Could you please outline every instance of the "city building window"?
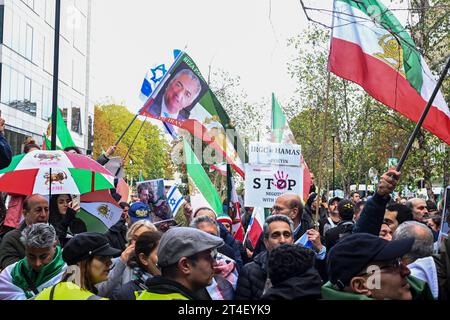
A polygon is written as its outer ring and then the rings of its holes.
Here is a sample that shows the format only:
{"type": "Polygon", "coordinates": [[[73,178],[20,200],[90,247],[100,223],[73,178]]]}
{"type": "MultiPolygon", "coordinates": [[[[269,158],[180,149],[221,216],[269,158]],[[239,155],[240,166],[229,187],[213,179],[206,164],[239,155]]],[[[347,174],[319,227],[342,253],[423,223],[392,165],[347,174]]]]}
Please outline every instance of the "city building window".
{"type": "Polygon", "coordinates": [[[27,77],[25,77],[24,94],[24,99],[22,99],[26,102],[31,102],[31,79],[30,79],[27,77]]]}
{"type": "Polygon", "coordinates": [[[62,111],[61,113],[64,121],[67,126],[67,115],[68,109],[66,108],[64,108],[60,111],[62,111]]]}
{"type": "Polygon", "coordinates": [[[42,86],[42,114],[41,118],[44,120],[48,121],[51,116],[52,104],[51,106],[52,101],[51,90],[48,88],[44,86],[42,86]]]}
{"type": "Polygon", "coordinates": [[[3,39],[3,43],[10,48],[12,48],[13,36],[12,38],[13,28],[13,14],[11,9],[7,7],[4,7],[4,18],[3,39]]]}
{"type": "Polygon", "coordinates": [[[73,132],[77,132],[78,134],[82,134],[81,125],[81,113],[80,108],[76,107],[72,107],[71,122],[71,129],[73,132]]]}
{"type": "Polygon", "coordinates": [[[29,25],[27,23],[26,28],[26,39],[25,52],[25,56],[28,60],[32,61],[33,59],[33,28],[29,25]]]}
{"type": "Polygon", "coordinates": [[[2,67],[1,88],[1,102],[8,105],[10,101],[10,94],[11,74],[11,69],[7,66],[3,64],[2,63],[2,67]]]}
{"type": "Polygon", "coordinates": [[[24,3],[33,10],[34,10],[34,0],[22,0],[23,4],[24,3]]]}
{"type": "Polygon", "coordinates": [[[6,104],[13,108],[29,113],[36,116],[37,103],[33,101],[35,97],[32,97],[32,80],[8,66],[2,65],[2,88],[1,101],[6,104]]]}
{"type": "Polygon", "coordinates": [[[45,21],[52,27],[54,27],[55,17],[55,0],[45,0],[45,21]]]}

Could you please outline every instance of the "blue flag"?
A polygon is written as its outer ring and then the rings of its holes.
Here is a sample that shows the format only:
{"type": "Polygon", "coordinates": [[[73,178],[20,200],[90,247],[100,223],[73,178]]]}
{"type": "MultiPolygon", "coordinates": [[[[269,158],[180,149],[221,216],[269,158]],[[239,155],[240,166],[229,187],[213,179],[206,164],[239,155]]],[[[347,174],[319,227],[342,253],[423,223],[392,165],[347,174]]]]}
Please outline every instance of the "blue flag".
{"type": "Polygon", "coordinates": [[[155,89],[158,84],[163,78],[165,74],[167,71],[165,64],[161,64],[151,68],[147,72],[142,84],[140,92],[140,99],[146,102],[148,98],[155,89]]]}
{"type": "Polygon", "coordinates": [[[178,187],[174,185],[169,190],[167,194],[167,202],[171,210],[173,215],[176,215],[177,212],[181,205],[182,206],[185,202],[185,200],[181,193],[178,189],[178,187]]]}

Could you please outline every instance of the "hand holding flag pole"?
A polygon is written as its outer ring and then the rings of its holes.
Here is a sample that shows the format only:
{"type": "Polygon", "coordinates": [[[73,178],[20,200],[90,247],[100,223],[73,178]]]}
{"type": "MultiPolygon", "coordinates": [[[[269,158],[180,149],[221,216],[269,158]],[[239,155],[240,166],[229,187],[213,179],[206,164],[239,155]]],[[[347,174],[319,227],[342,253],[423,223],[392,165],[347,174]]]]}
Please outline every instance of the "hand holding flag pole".
{"type": "Polygon", "coordinates": [[[421,116],[421,117],[417,123],[415,128],[409,139],[408,143],[396,167],[396,171],[400,172],[403,164],[409,152],[421,126],[424,121],[441,86],[446,76],[450,66],[450,55],[447,61],[447,63],[439,79],[429,100],[421,116]]]}

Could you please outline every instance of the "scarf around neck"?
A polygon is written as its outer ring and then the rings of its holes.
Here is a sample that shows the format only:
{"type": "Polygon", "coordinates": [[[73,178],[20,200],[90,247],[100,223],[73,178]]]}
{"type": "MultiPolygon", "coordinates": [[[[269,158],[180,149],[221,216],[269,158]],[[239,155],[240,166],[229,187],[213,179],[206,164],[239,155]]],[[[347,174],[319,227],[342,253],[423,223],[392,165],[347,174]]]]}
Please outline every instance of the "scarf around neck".
{"type": "Polygon", "coordinates": [[[18,261],[14,267],[11,272],[12,283],[17,286],[21,288],[24,292],[27,298],[31,298],[33,295],[33,291],[30,287],[26,279],[26,275],[29,278],[36,288],[45,283],[59,274],[62,270],[65,265],[65,263],[62,258],[61,249],[58,244],[55,251],[55,255],[50,263],[43,266],[39,272],[34,271],[30,266],[26,257],[18,261]]]}

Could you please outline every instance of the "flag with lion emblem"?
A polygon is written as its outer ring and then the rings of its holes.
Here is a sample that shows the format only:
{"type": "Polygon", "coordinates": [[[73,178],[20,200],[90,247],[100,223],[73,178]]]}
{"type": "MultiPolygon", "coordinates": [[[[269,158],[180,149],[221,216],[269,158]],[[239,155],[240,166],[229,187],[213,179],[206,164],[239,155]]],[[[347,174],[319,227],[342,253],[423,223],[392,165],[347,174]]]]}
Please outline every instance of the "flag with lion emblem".
{"type": "MultiPolygon", "coordinates": [[[[330,71],[341,77],[361,85],[371,96],[415,122],[419,120],[429,99],[436,85],[435,79],[416,46],[412,38],[399,22],[393,13],[378,0],[334,0],[333,27],[329,63],[330,71]]],[[[448,144],[450,144],[450,111],[441,92],[438,92],[423,124],[424,128],[448,144]]]]}

